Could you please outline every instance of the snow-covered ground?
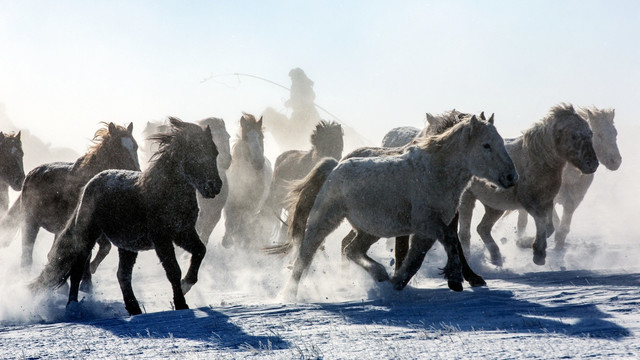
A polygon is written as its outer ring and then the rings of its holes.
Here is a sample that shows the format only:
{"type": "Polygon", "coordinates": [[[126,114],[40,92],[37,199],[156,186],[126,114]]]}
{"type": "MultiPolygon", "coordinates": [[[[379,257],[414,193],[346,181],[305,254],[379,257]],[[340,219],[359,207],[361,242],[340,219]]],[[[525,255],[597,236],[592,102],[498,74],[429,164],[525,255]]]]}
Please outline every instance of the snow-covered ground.
{"type": "MultiPolygon", "coordinates": [[[[290,257],[242,256],[219,246],[220,230],[214,232],[198,283],[186,297],[191,310],[172,311],[170,288],[154,252],[142,253],[134,272],[134,288],[146,314],[129,318],[124,308],[116,278],[117,257],[114,251],[98,270],[95,279],[96,291],[72,311],[65,309],[66,295],[61,293],[33,298],[23,287],[36,273],[17,275],[19,240],[1,253],[0,358],[36,359],[41,358],[271,358],[275,359],[452,358],[633,358],[640,355],[640,343],[635,335],[640,331],[640,266],[634,266],[639,250],[636,244],[624,243],[607,244],[607,238],[584,235],[579,229],[570,236],[570,246],[563,255],[550,250],[548,265],[539,268],[531,263],[531,251],[517,248],[511,240],[501,245],[506,259],[503,269],[486,263],[478,238],[473,245],[472,267],[487,280],[487,288],[467,288],[461,293],[451,292],[438,272],[445,262],[443,248],[437,244],[429,254],[420,272],[405,290],[398,292],[373,282],[361,271],[353,267],[342,273],[337,243],[347,229],[344,225],[328,239],[325,251],[317,254],[312,271],[303,281],[297,303],[280,303],[278,293],[288,276],[290,257]]],[[[391,264],[390,244],[382,239],[370,252],[387,265],[391,264]]],[[[50,234],[40,234],[34,268],[40,268],[51,240],[50,234]]],[[[510,235],[514,218],[509,217],[500,223],[496,233],[510,235]]],[[[183,266],[189,258],[180,256],[183,266]]]]}

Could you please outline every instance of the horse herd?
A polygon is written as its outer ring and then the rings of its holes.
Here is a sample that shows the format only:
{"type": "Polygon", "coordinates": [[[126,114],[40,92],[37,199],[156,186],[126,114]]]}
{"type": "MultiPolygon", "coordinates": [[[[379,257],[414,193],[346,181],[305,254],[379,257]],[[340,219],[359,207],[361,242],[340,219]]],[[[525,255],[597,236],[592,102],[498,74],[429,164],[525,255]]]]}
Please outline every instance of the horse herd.
{"type": "Polygon", "coordinates": [[[241,251],[258,250],[268,254],[296,252],[292,274],[283,294],[295,299],[299,283],[325,238],[347,219],[352,229],[341,242],[344,257],[360,266],[378,281],[388,281],[400,291],[418,270],[435,241],[442,243],[448,257],[443,273],[451,290],[461,291],[464,279],[472,286],[486,286],[485,281],[470,268],[465,256],[470,252],[470,225],[476,199],[484,205],[485,213],[477,229],[494,265],[502,265],[503,258],[490,230],[506,211],[519,210],[517,245],[533,249],[533,263],[545,265],[547,241],[557,226],[555,248],[563,249],[573,213],[583,198],[600,163],[615,171],[621,164],[612,109],[585,108],[576,110],[571,104],[559,104],[516,139],[502,139],[494,125],[494,116],[467,114],[454,110],[435,116],[427,114],[428,126],[422,129],[406,127],[393,129],[385,136],[381,147],[363,147],[343,156],[343,130],[339,123],[321,120],[311,135],[311,150],[288,150],[276,158],[273,168],[264,153],[263,120],[246,113],[241,117],[238,134],[232,147],[223,119],[207,118],[194,125],[171,117],[166,124],[148,124],[144,132],[148,137],[143,154],[148,155],[148,165],[142,171],[132,125],[124,127],[110,123],[97,131],[89,151],[74,162],[38,165],[25,176],[20,134],[0,136],[0,204],[6,212],[0,221],[1,245],[6,245],[22,230],[22,267],[31,268],[34,243],[40,227],[56,235],[45,267],[29,287],[35,292],[58,287],[69,281],[69,304],[78,301],[79,290],[92,291],[91,277],[114,244],[120,256],[117,275],[127,311],[132,315],[142,313],[130,282],[138,251],[155,250],[172,286],[175,309],[188,309],[184,296],[197,281],[209,237],[224,213],[225,231],[221,245],[241,251]],[[385,267],[366,254],[378,239],[395,237],[395,271],[390,277],[385,267]],[[191,253],[191,262],[184,278],[176,258],[174,244],[191,253]],[[528,214],[535,220],[536,234],[533,240],[523,236],[528,214]],[[9,186],[21,194],[9,209],[7,192],[9,186]],[[561,220],[554,212],[555,202],[564,207],[561,220]],[[91,254],[96,243],[100,246],[92,261],[91,254]],[[275,245],[262,241],[275,238],[275,245]]]}

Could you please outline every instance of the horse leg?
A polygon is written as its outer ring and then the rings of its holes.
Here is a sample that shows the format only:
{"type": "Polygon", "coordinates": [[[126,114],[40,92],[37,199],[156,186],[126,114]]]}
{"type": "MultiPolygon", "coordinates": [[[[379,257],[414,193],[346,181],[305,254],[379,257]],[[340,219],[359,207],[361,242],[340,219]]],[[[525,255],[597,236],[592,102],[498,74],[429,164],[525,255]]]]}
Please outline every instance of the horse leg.
{"type": "Polygon", "coordinates": [[[379,263],[370,258],[366,253],[373,244],[379,240],[380,238],[360,231],[358,231],[355,237],[343,250],[346,257],[360,266],[368,272],[376,281],[380,282],[389,280],[389,277],[385,268],[379,263]]]}
{"type": "Polygon", "coordinates": [[[491,235],[491,231],[493,227],[503,214],[504,211],[495,209],[485,205],[485,213],[477,228],[478,233],[489,251],[491,259],[491,263],[497,266],[502,266],[503,262],[502,256],[498,246],[491,235]]]}
{"type": "Polygon", "coordinates": [[[98,267],[111,250],[111,243],[107,237],[102,234],[97,240],[99,247],[98,251],[94,259],[90,263],[90,273],[93,274],[95,273],[98,267]]]}
{"type": "Polygon", "coordinates": [[[225,215],[225,233],[222,240],[222,246],[228,249],[231,248],[234,244],[235,237],[237,232],[240,225],[241,220],[239,210],[236,206],[227,203],[224,209],[225,215]]]}
{"type": "Polygon", "coordinates": [[[546,259],[547,238],[553,233],[554,229],[552,218],[552,214],[553,210],[551,206],[543,216],[533,216],[536,224],[536,238],[532,246],[533,250],[533,262],[537,265],[545,265],[546,259]]]}
{"type": "MultiPolygon", "coordinates": [[[[395,238],[395,250],[394,254],[395,262],[394,271],[398,271],[407,255],[409,248],[409,236],[399,236],[395,238]]],[[[456,220],[457,223],[457,217],[456,220]]]]}
{"type": "Polygon", "coordinates": [[[469,282],[472,287],[482,286],[486,286],[486,283],[483,278],[475,273],[470,267],[467,261],[460,241],[458,237],[458,231],[459,213],[456,213],[453,219],[449,224],[446,229],[444,233],[444,237],[450,239],[449,241],[455,242],[457,244],[462,270],[462,274],[464,279],[469,282]]]}
{"type": "Polygon", "coordinates": [[[475,205],[476,199],[471,191],[467,190],[462,194],[458,210],[460,226],[459,233],[459,240],[464,250],[468,254],[470,254],[471,223],[472,219],[473,211],[475,205]]]}
{"type": "Polygon", "coordinates": [[[200,239],[204,245],[208,245],[209,238],[215,227],[221,218],[222,208],[210,203],[211,202],[216,201],[216,199],[202,199],[198,196],[200,205],[201,205],[198,218],[196,224],[196,230],[200,239]]]}
{"type": "Polygon", "coordinates": [[[186,294],[198,280],[198,272],[206,252],[206,247],[200,239],[195,229],[194,228],[175,240],[176,244],[188,252],[192,254],[190,265],[185,276],[181,281],[181,286],[183,294],[186,294]]]}
{"type": "MultiPolygon", "coordinates": [[[[155,249],[163,267],[164,267],[166,275],[172,287],[175,310],[187,309],[189,308],[186,302],[182,288],[181,279],[181,270],[177,261],[173,244],[169,241],[154,241],[155,249]]],[[[156,235],[155,239],[159,239],[159,235],[156,235]]],[[[192,265],[193,263],[193,257],[192,259],[192,265]]]]}
{"type": "Polygon", "coordinates": [[[298,250],[298,255],[293,266],[292,274],[284,290],[285,297],[292,299],[296,298],[299,283],[303,274],[309,267],[316,252],[326,237],[338,227],[344,218],[344,211],[332,204],[325,206],[310,214],[304,237],[298,250]]]}
{"type": "Polygon", "coordinates": [[[133,268],[137,258],[138,253],[118,248],[119,256],[119,264],[117,272],[117,277],[121,290],[126,309],[130,315],[137,315],[142,313],[138,302],[134,294],[131,283],[133,268]]]}
{"type": "Polygon", "coordinates": [[[410,280],[417,272],[421,266],[426,254],[436,240],[436,239],[418,236],[415,234],[410,238],[408,251],[401,265],[394,273],[394,274],[390,280],[396,290],[401,290],[407,285],[410,280]]]}
{"type": "Polygon", "coordinates": [[[577,207],[577,204],[567,201],[563,206],[563,210],[562,217],[559,223],[558,228],[555,234],[555,249],[560,250],[564,249],[565,243],[566,238],[570,230],[570,227],[573,215],[577,207]]]}
{"type": "Polygon", "coordinates": [[[348,270],[349,261],[346,254],[346,249],[350,244],[356,237],[357,235],[356,231],[352,229],[343,239],[341,243],[341,247],[342,263],[341,261],[342,267],[342,273],[343,275],[347,274],[348,270]]]}
{"type": "Polygon", "coordinates": [[[36,239],[38,233],[40,228],[36,221],[32,217],[27,216],[24,221],[22,232],[22,254],[21,263],[23,270],[27,270],[31,267],[33,260],[33,250],[36,239]]]}
{"type": "Polygon", "coordinates": [[[72,302],[78,302],[78,296],[80,285],[81,280],[83,277],[88,260],[89,257],[85,258],[80,257],[75,260],[70,272],[69,280],[70,284],[69,289],[69,296],[67,306],[72,302]]]}
{"type": "Polygon", "coordinates": [[[525,236],[526,228],[528,221],[528,213],[524,210],[518,210],[517,229],[517,238],[520,239],[524,237],[525,236]]]}

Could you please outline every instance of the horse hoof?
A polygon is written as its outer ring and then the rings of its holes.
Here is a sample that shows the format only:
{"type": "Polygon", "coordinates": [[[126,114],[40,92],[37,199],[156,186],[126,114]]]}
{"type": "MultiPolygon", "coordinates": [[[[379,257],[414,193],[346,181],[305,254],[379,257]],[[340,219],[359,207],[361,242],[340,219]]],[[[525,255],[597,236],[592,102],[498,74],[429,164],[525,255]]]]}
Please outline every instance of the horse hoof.
{"type": "Polygon", "coordinates": [[[534,264],[541,266],[546,264],[546,256],[544,255],[540,255],[534,254],[533,259],[534,264]]]}
{"type": "Polygon", "coordinates": [[[189,309],[189,306],[185,303],[183,304],[177,305],[175,306],[175,310],[184,310],[189,309]]]}
{"type": "Polygon", "coordinates": [[[458,292],[464,291],[463,290],[463,286],[461,282],[452,281],[448,281],[448,287],[452,290],[458,292]]]}
{"type": "Polygon", "coordinates": [[[516,245],[521,248],[527,249],[531,248],[535,240],[535,238],[531,237],[521,237],[523,238],[518,238],[516,241],[516,245]]]}
{"type": "Polygon", "coordinates": [[[490,262],[494,265],[498,267],[502,267],[503,263],[503,259],[501,255],[492,255],[491,258],[490,262]]]}
{"type": "Polygon", "coordinates": [[[486,282],[482,277],[478,276],[477,278],[473,278],[468,280],[469,283],[471,287],[476,287],[485,286],[487,285],[486,282]]]}

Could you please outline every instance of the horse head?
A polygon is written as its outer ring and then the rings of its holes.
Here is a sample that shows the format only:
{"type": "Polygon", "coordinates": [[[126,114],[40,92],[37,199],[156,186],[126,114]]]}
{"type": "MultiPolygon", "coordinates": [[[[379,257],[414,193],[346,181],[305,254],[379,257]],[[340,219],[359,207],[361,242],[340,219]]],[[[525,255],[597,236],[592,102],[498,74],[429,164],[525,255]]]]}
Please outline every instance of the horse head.
{"type": "Polygon", "coordinates": [[[232,159],[230,148],[230,136],[226,129],[225,123],[223,119],[212,117],[201,120],[199,123],[202,127],[208,126],[210,127],[213,141],[219,153],[217,158],[218,164],[221,169],[227,170],[230,166],[232,159]]]}
{"type": "Polygon", "coordinates": [[[222,187],[222,181],[218,172],[217,162],[218,150],[213,140],[210,126],[208,125],[204,128],[195,124],[187,123],[173,117],[169,119],[171,124],[176,130],[177,146],[172,150],[176,153],[173,155],[179,158],[181,171],[186,181],[198,191],[204,198],[212,198],[219,194],[222,187]]]}
{"type": "Polygon", "coordinates": [[[24,154],[22,148],[21,131],[14,135],[6,135],[0,131],[0,178],[14,190],[19,191],[25,178],[23,159],[24,154]]]}
{"type": "Polygon", "coordinates": [[[553,126],[553,138],[558,153],[569,162],[580,170],[583,174],[590,174],[595,172],[599,164],[597,156],[592,143],[593,133],[586,120],[576,113],[572,105],[560,105],[555,107],[551,110],[551,114],[555,119],[553,126]]]}
{"type": "Polygon", "coordinates": [[[344,146],[343,135],[344,137],[344,131],[339,123],[332,121],[321,120],[316,126],[311,136],[311,143],[318,154],[318,158],[327,157],[331,157],[337,160],[341,159],[344,146]]]}
{"type": "Polygon", "coordinates": [[[588,120],[590,126],[593,133],[592,144],[598,159],[608,170],[616,170],[620,167],[622,160],[617,144],[617,131],[614,124],[615,109],[602,109],[592,108],[583,110],[585,114],[584,118],[588,120]]]}
{"type": "Polygon", "coordinates": [[[514,186],[518,179],[518,174],[512,160],[508,154],[504,144],[504,140],[499,134],[494,125],[494,114],[486,121],[479,119],[474,115],[470,117],[469,121],[468,144],[466,151],[470,154],[469,159],[469,167],[473,175],[487,180],[504,188],[508,188],[514,186]]]}
{"type": "Polygon", "coordinates": [[[264,165],[264,142],[263,125],[262,117],[256,121],[255,117],[252,115],[244,113],[240,120],[241,128],[241,140],[245,145],[248,151],[247,152],[248,160],[254,169],[258,171],[262,170],[264,165]]]}
{"type": "Polygon", "coordinates": [[[101,152],[106,159],[105,164],[109,168],[140,171],[140,166],[137,153],[138,145],[133,135],[133,123],[130,123],[126,128],[122,126],[109,123],[106,132],[102,129],[97,132],[94,140],[102,139],[102,142],[96,151],[101,152]]]}

